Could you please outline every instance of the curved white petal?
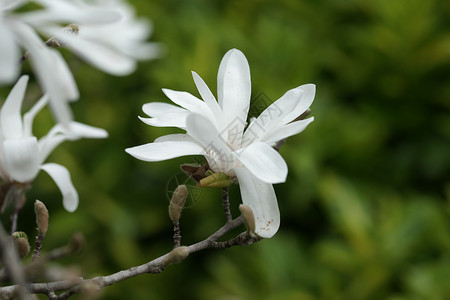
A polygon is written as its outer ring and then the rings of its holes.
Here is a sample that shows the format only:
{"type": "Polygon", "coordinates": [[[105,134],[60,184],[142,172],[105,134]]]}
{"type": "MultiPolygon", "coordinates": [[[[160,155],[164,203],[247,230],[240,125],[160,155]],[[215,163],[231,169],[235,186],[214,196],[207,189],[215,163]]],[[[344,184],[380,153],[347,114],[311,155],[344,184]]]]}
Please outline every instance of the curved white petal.
{"type": "MultiPolygon", "coordinates": [[[[120,76],[128,75],[134,71],[136,67],[136,63],[135,60],[104,44],[83,37],[83,32],[81,29],[78,35],[69,34],[58,31],[52,31],[56,37],[64,43],[66,47],[72,50],[88,62],[98,68],[113,75],[120,76]]],[[[114,32],[110,33],[114,35],[114,32]]]]}
{"type": "Polygon", "coordinates": [[[314,121],[314,117],[290,123],[269,133],[264,137],[261,139],[262,141],[268,143],[266,144],[272,145],[283,139],[297,134],[303,131],[310,123],[314,121]]]}
{"type": "MultiPolygon", "coordinates": [[[[232,49],[225,55],[220,65],[218,75],[218,94],[219,104],[222,108],[224,121],[227,120],[228,124],[236,124],[237,135],[242,135],[245,126],[250,103],[251,90],[250,69],[246,58],[242,52],[236,49],[232,49]],[[238,122],[233,121],[238,119],[238,122]]],[[[239,139],[232,143],[236,147],[240,147],[241,140],[239,139]]]]}
{"type": "Polygon", "coordinates": [[[239,185],[243,204],[244,204],[250,207],[255,217],[255,233],[261,237],[266,238],[270,238],[277,232],[280,225],[280,215],[278,207],[277,200],[272,184],[266,183],[259,180],[245,168],[237,168],[234,170],[239,181],[239,185]]]}
{"type": "Polygon", "coordinates": [[[38,100],[28,112],[24,114],[23,118],[24,130],[24,135],[25,137],[29,136],[33,136],[32,131],[33,122],[35,117],[43,108],[48,102],[49,96],[48,98],[48,94],[45,94],[38,100]]]}
{"type": "Polygon", "coordinates": [[[208,118],[214,124],[216,123],[216,119],[204,101],[201,100],[191,94],[186,92],[176,91],[168,89],[162,89],[165,95],[175,103],[189,111],[195,113],[202,115],[208,118]]]}
{"type": "Polygon", "coordinates": [[[160,142],[173,141],[186,141],[196,143],[196,142],[193,138],[186,134],[168,134],[170,135],[165,135],[157,138],[154,142],[156,143],[160,142]]]}
{"type": "Polygon", "coordinates": [[[279,128],[284,125],[281,121],[282,119],[293,112],[298,105],[298,103],[303,92],[297,89],[294,89],[287,92],[279,99],[273,103],[268,107],[249,125],[244,134],[243,143],[243,147],[255,141],[259,141],[270,131],[275,131],[279,128]]]}
{"type": "Polygon", "coordinates": [[[0,71],[0,83],[9,83],[13,81],[17,78],[19,71],[18,60],[20,56],[19,53],[19,49],[14,41],[14,37],[6,25],[6,22],[3,22],[1,15],[0,18],[0,71]]]}
{"type": "Polygon", "coordinates": [[[139,119],[143,122],[151,126],[160,127],[177,127],[182,129],[186,128],[186,119],[189,114],[190,113],[186,110],[182,112],[170,113],[158,116],[159,117],[149,118],[144,118],[139,116],[139,119]]]}
{"type": "Polygon", "coordinates": [[[130,148],[125,149],[126,152],[136,158],[145,161],[160,161],[188,155],[198,155],[203,154],[203,147],[202,147],[196,143],[188,141],[167,141],[161,142],[150,143],[130,148]]]}
{"type": "Polygon", "coordinates": [[[63,198],[63,205],[65,209],[69,212],[73,212],[77,209],[79,201],[78,193],[72,183],[69,171],[63,166],[58,164],[52,163],[41,165],[41,169],[47,172],[54,181],[60,190],[62,194],[63,198]]]}
{"type": "Polygon", "coordinates": [[[293,111],[289,114],[283,117],[281,121],[282,125],[291,122],[302,114],[310,107],[314,99],[315,95],[315,91],[316,89],[314,84],[305,84],[289,91],[282,97],[284,97],[289,93],[294,93],[289,97],[297,97],[298,101],[297,105],[293,111]]]}
{"type": "Polygon", "coordinates": [[[50,99],[50,105],[57,121],[67,126],[72,118],[72,114],[67,101],[73,97],[76,87],[73,87],[74,81],[69,71],[67,71],[67,66],[61,66],[57,64],[65,64],[60,55],[56,50],[45,47],[43,43],[34,31],[27,25],[15,21],[14,30],[25,48],[30,52],[30,60],[41,86],[45,92],[48,92],[50,99]]]}
{"type": "Polygon", "coordinates": [[[196,72],[192,71],[192,75],[195,83],[200,94],[202,98],[205,102],[215,118],[215,119],[220,120],[221,120],[222,116],[222,111],[219,105],[214,96],[206,84],[203,80],[196,72]]]}
{"type": "Polygon", "coordinates": [[[101,128],[96,127],[73,121],[73,122],[70,123],[69,132],[70,130],[70,138],[73,140],[81,138],[95,138],[95,139],[108,137],[108,132],[105,130],[101,128]]]}
{"type": "Polygon", "coordinates": [[[0,116],[0,121],[1,128],[4,138],[8,139],[19,138],[23,137],[23,127],[21,111],[22,104],[23,100],[29,77],[27,75],[23,75],[14,86],[10,92],[1,109],[0,116]]]}
{"type": "Polygon", "coordinates": [[[285,182],[288,171],[287,164],[278,152],[264,142],[256,142],[238,152],[233,152],[236,156],[247,168],[252,174],[260,180],[269,183],[278,183],[285,182]]]}
{"type": "Polygon", "coordinates": [[[39,167],[40,163],[39,160],[37,139],[34,137],[27,137],[29,138],[16,139],[12,139],[4,141],[2,146],[3,146],[5,165],[6,171],[13,180],[20,182],[27,182],[33,180],[39,171],[39,167]]]}
{"type": "Polygon", "coordinates": [[[47,158],[54,149],[62,143],[68,139],[68,138],[65,134],[59,133],[49,132],[48,134],[40,139],[38,143],[38,150],[39,161],[41,165],[47,158]]]}
{"type": "Polygon", "coordinates": [[[171,104],[160,102],[151,102],[143,105],[142,109],[144,113],[151,117],[157,117],[165,114],[185,112],[186,110],[180,107],[171,104]]]}

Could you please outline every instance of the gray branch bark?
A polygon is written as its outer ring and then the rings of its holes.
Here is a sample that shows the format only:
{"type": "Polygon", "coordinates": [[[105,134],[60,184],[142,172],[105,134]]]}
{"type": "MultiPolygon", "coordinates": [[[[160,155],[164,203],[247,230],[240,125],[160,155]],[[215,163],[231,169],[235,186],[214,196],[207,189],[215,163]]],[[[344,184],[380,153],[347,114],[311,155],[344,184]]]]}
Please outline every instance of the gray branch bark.
{"type": "MultiPolygon", "coordinates": [[[[80,278],[76,280],[68,280],[45,283],[32,283],[27,285],[28,292],[34,294],[46,294],[51,300],[55,299],[68,299],[72,294],[81,293],[88,285],[91,289],[93,285],[99,289],[136,276],[144,274],[154,274],[162,272],[168,266],[164,264],[169,252],[147,263],[114,273],[110,275],[97,277],[89,279],[80,278]],[[58,296],[54,292],[66,291],[58,296]]],[[[189,254],[211,248],[214,249],[224,249],[236,245],[247,246],[262,239],[258,237],[252,237],[246,232],[240,234],[236,237],[230,240],[218,243],[218,239],[227,233],[243,224],[243,218],[241,216],[227,223],[209,237],[202,241],[188,246],[189,254]]],[[[0,288],[0,299],[13,299],[22,285],[12,285],[0,288]]]]}

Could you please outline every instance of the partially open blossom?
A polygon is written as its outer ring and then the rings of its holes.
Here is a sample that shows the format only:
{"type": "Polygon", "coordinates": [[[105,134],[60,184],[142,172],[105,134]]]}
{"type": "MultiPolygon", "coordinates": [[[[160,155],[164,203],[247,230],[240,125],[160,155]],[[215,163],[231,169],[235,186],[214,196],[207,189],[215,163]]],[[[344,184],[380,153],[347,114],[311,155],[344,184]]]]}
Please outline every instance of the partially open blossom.
{"type": "Polygon", "coordinates": [[[44,95],[22,118],[21,109],[23,100],[28,80],[28,76],[24,75],[19,80],[11,91],[0,110],[0,177],[5,182],[29,183],[36,177],[40,170],[46,171],[53,179],[59,188],[63,196],[63,204],[66,209],[71,212],[77,209],[78,203],[78,195],[71,181],[69,172],[65,167],[55,163],[44,163],[50,153],[60,144],[67,139],[74,140],[85,137],[88,138],[102,138],[107,137],[107,132],[102,129],[71,121],[69,123],[69,130],[60,124],[55,125],[47,134],[39,139],[33,135],[32,130],[33,121],[36,114],[48,103],[48,95],[44,95]],[[70,130],[70,134],[66,133],[70,130]]]}
{"type": "Polygon", "coordinates": [[[313,118],[297,121],[293,121],[311,106],[315,93],[315,85],[307,84],[288,91],[265,110],[247,126],[247,116],[250,104],[251,90],[250,72],[247,60],[241,51],[233,49],[226,53],[220,65],[218,75],[218,102],[202,79],[193,71],[193,78],[203,101],[188,93],[164,89],[164,93],[178,106],[156,102],[145,104],[142,110],[151,118],[140,118],[147,124],[160,127],[176,127],[186,130],[187,134],[175,134],[159,137],[152,143],[125,149],[128,153],[139,159],[147,161],[159,161],[187,155],[204,155],[211,169],[215,172],[221,172],[238,179],[243,203],[249,207],[255,216],[255,233],[264,238],[271,238],[279,228],[280,218],[276,197],[272,184],[285,182],[288,170],[286,163],[279,153],[272,148],[278,141],[303,131],[313,118]]]}

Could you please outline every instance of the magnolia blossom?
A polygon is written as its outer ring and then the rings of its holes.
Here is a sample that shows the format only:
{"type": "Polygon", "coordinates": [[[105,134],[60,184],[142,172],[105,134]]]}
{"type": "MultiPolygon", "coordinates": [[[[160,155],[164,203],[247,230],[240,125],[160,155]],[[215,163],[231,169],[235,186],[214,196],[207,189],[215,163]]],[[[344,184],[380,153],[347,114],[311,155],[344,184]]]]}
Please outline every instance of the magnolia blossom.
{"type": "Polygon", "coordinates": [[[60,144],[67,139],[74,140],[81,138],[103,138],[107,137],[107,132],[102,129],[75,122],[69,122],[69,127],[70,135],[65,133],[69,130],[59,124],[55,125],[46,135],[38,139],[32,134],[32,126],[34,118],[39,111],[48,103],[48,95],[44,95],[22,118],[21,112],[21,108],[28,80],[28,76],[22,76],[11,91],[0,110],[0,177],[5,182],[29,183],[36,177],[40,170],[46,171],[53,179],[61,191],[63,198],[63,204],[66,210],[71,212],[75,211],[78,205],[78,195],[71,181],[69,172],[64,166],[54,163],[44,163],[50,153],[60,144]]]}
{"type": "Polygon", "coordinates": [[[249,65],[243,53],[233,48],[225,54],[220,65],[217,78],[218,102],[204,81],[196,73],[192,72],[195,83],[203,101],[188,93],[166,89],[162,91],[178,106],[156,102],[145,104],[142,110],[151,118],[140,118],[144,122],[152,126],[167,127],[176,127],[186,130],[186,134],[173,134],[160,137],[151,143],[126,149],[128,153],[139,159],[147,161],[159,161],[187,155],[204,155],[211,169],[216,172],[223,172],[238,179],[243,203],[250,207],[255,216],[256,234],[265,238],[270,238],[277,232],[280,222],[280,215],[274,190],[272,184],[285,182],[288,170],[286,163],[279,153],[271,147],[278,141],[303,131],[313,118],[297,121],[293,121],[310,107],[315,96],[315,84],[305,84],[289,91],[265,110],[247,126],[246,122],[250,104],[251,86],[249,65]]]}
{"type": "Polygon", "coordinates": [[[18,76],[20,68],[20,59],[24,53],[29,59],[32,67],[44,91],[49,94],[50,105],[57,120],[67,127],[69,122],[72,118],[69,102],[78,99],[79,95],[72,75],[67,65],[58,51],[45,45],[38,32],[48,38],[56,38],[61,46],[69,48],[95,66],[109,73],[117,75],[125,75],[130,73],[135,69],[136,59],[148,59],[156,56],[156,45],[144,42],[151,32],[150,26],[145,21],[135,20],[132,8],[122,1],[106,1],[68,0],[64,1],[46,0],[6,0],[0,2],[0,84],[14,82],[18,76]],[[20,12],[15,10],[29,3],[36,3],[42,8],[30,11],[20,12]],[[75,24],[77,30],[68,30],[62,28],[69,23],[75,24]]]}

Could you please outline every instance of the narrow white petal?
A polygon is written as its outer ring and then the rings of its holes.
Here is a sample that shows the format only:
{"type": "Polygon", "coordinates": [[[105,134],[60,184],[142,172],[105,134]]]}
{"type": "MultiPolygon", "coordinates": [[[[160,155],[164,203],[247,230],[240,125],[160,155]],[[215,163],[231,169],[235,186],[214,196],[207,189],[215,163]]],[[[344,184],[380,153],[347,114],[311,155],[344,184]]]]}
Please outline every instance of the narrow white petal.
{"type": "Polygon", "coordinates": [[[314,121],[314,117],[290,123],[274,131],[269,133],[264,137],[263,136],[262,141],[268,143],[266,144],[272,145],[283,139],[297,134],[303,131],[310,123],[314,121]]]}
{"type": "Polygon", "coordinates": [[[49,96],[48,98],[48,94],[45,94],[38,100],[28,112],[24,114],[23,118],[24,130],[24,135],[25,137],[32,136],[32,130],[33,122],[35,117],[43,108],[48,102],[49,96]]]}
{"type": "Polygon", "coordinates": [[[27,75],[23,75],[14,86],[10,92],[1,109],[0,116],[0,124],[3,135],[5,139],[20,138],[23,136],[23,125],[22,121],[21,108],[23,100],[29,77],[27,75]]]}
{"type": "Polygon", "coordinates": [[[188,155],[198,155],[203,154],[203,147],[202,147],[196,143],[187,141],[167,141],[161,142],[150,143],[130,148],[125,149],[126,152],[136,158],[145,161],[160,161],[188,155]]]}
{"type": "Polygon", "coordinates": [[[38,143],[36,137],[30,137],[28,138],[4,140],[3,145],[4,156],[6,171],[11,178],[19,182],[27,182],[33,180],[39,171],[38,143]]]}
{"type": "Polygon", "coordinates": [[[297,105],[293,111],[285,116],[281,121],[281,123],[286,124],[293,121],[296,118],[305,112],[311,105],[314,99],[315,95],[315,84],[305,84],[287,92],[285,95],[289,93],[294,93],[289,97],[297,97],[298,101],[297,105]]]}
{"type": "Polygon", "coordinates": [[[143,105],[142,109],[144,113],[151,117],[157,117],[165,114],[172,113],[178,113],[186,111],[186,110],[180,107],[171,104],[160,102],[151,102],[143,105]]]}
{"type": "Polygon", "coordinates": [[[76,35],[75,35],[58,30],[48,30],[57,38],[64,43],[66,47],[72,50],[89,63],[102,70],[113,75],[120,76],[128,75],[134,71],[136,67],[136,63],[135,60],[123,54],[112,47],[98,41],[89,39],[84,37],[82,28],[80,28],[80,32],[76,35]]]}
{"type": "Polygon", "coordinates": [[[186,128],[186,119],[190,112],[186,111],[182,111],[184,112],[170,113],[152,118],[144,118],[139,116],[139,119],[145,123],[151,126],[160,127],[177,127],[182,129],[186,128]]]}
{"type": "Polygon", "coordinates": [[[278,207],[277,200],[272,184],[263,182],[258,179],[250,172],[245,168],[237,168],[234,170],[239,181],[239,185],[243,204],[244,204],[250,207],[255,217],[256,233],[261,237],[266,238],[270,238],[277,232],[280,225],[280,215],[278,207]]]}
{"type": "Polygon", "coordinates": [[[216,119],[220,120],[222,117],[222,111],[217,101],[212,93],[206,84],[203,80],[196,72],[192,71],[192,74],[194,81],[201,96],[216,119]]]}
{"type": "Polygon", "coordinates": [[[43,43],[34,31],[29,26],[15,21],[15,31],[23,45],[30,53],[30,60],[37,76],[40,84],[44,91],[49,93],[50,101],[50,105],[57,121],[67,126],[72,118],[72,114],[69,106],[67,102],[74,95],[73,92],[76,88],[70,86],[74,83],[73,78],[66,78],[71,75],[67,72],[60,72],[66,68],[56,65],[65,62],[57,57],[61,56],[56,50],[45,47],[43,43]]]}
{"type": "Polygon", "coordinates": [[[107,131],[101,128],[96,127],[77,122],[71,122],[70,125],[69,129],[70,133],[70,137],[72,140],[82,138],[94,138],[96,139],[101,138],[105,138],[109,137],[107,131]]]}
{"type": "Polygon", "coordinates": [[[303,91],[298,89],[294,89],[287,92],[279,99],[273,103],[260,114],[257,119],[250,123],[244,134],[243,142],[243,146],[249,145],[251,143],[255,141],[259,141],[265,136],[267,132],[271,131],[275,131],[279,128],[285,124],[281,122],[283,118],[290,114],[294,111],[297,106],[303,91]]]}
{"type": "Polygon", "coordinates": [[[189,111],[195,113],[205,116],[215,124],[216,120],[214,116],[204,101],[201,100],[187,92],[176,91],[168,89],[163,89],[164,94],[175,103],[189,111]]]}
{"type": "Polygon", "coordinates": [[[159,137],[154,141],[155,143],[159,142],[174,141],[186,141],[196,143],[196,142],[193,138],[186,134],[171,134],[167,135],[159,137]]]}
{"type": "MultiPolygon", "coordinates": [[[[218,80],[218,93],[219,103],[222,108],[224,120],[227,120],[228,124],[236,124],[238,135],[242,136],[246,121],[250,103],[251,91],[250,69],[246,58],[242,52],[236,49],[232,49],[225,55],[219,67],[218,80]]],[[[232,143],[238,148],[240,147],[241,140],[239,139],[232,143]]]]}
{"type": "Polygon", "coordinates": [[[238,152],[233,152],[236,156],[247,168],[251,173],[260,180],[269,183],[278,183],[285,182],[288,171],[287,164],[278,152],[264,142],[256,142],[238,152]]]}
{"type": "Polygon", "coordinates": [[[19,57],[19,50],[14,40],[14,36],[13,35],[8,28],[6,24],[2,19],[2,16],[0,16],[0,71],[0,83],[9,83],[13,81],[17,78],[19,71],[18,61],[19,57]]]}
{"type": "Polygon", "coordinates": [[[70,174],[66,167],[58,164],[52,163],[41,165],[41,169],[47,172],[54,181],[60,190],[62,194],[63,198],[63,205],[65,209],[69,212],[73,212],[77,209],[79,201],[78,193],[77,192],[71,181],[70,174]]]}
{"type": "Polygon", "coordinates": [[[61,133],[56,133],[48,132],[50,133],[40,139],[38,143],[38,151],[39,163],[42,164],[47,158],[54,149],[62,143],[67,140],[69,140],[67,136],[61,133]]]}

